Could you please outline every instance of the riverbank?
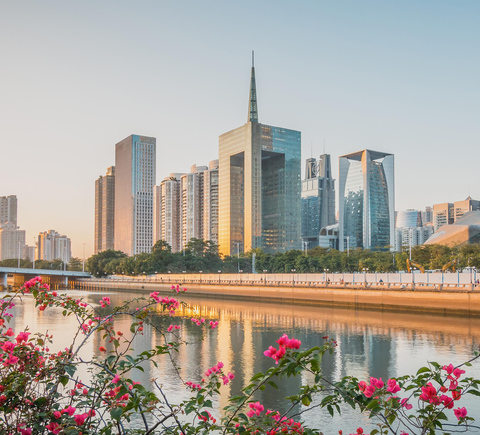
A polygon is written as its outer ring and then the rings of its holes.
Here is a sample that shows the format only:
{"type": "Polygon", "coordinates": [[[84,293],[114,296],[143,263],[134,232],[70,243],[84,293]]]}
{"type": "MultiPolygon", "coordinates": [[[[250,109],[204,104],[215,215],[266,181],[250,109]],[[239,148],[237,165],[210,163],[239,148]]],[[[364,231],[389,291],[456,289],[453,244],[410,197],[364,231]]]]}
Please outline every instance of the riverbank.
{"type": "MultiPolygon", "coordinates": [[[[465,315],[471,317],[480,317],[480,291],[461,288],[450,289],[420,288],[410,289],[401,287],[389,288],[385,285],[367,286],[363,285],[329,284],[313,288],[299,285],[281,286],[242,284],[221,285],[208,283],[184,284],[188,289],[189,294],[207,297],[278,302],[284,304],[295,304],[346,307],[356,309],[372,309],[384,311],[429,312],[445,315],[465,315]]],[[[145,292],[158,291],[167,293],[171,291],[171,283],[143,280],[132,280],[89,279],[74,282],[75,288],[90,290],[116,290],[128,292],[145,292]]],[[[183,283],[179,281],[179,286],[183,287],[183,283]]]]}

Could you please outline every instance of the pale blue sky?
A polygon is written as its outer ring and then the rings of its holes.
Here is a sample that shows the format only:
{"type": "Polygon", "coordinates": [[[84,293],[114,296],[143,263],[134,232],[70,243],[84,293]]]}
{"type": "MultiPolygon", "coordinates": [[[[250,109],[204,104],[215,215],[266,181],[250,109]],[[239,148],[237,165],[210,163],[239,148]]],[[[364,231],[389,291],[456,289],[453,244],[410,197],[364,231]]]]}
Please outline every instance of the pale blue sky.
{"type": "Polygon", "coordinates": [[[171,172],[187,172],[192,164],[204,165],[218,156],[218,136],[246,122],[251,50],[255,49],[259,122],[301,130],[303,159],[323,153],[324,140],[338,174],[338,156],[367,148],[396,154],[396,209],[401,210],[472,197],[480,200],[480,89],[480,1],[464,1],[246,1],[238,2],[218,1],[14,1],[0,0],[0,195],[17,194],[19,201],[19,225],[26,230],[29,244],[40,231],[54,229],[71,237],[74,255],[81,257],[85,241],[87,256],[93,252],[94,182],[114,161],[114,144],[132,133],[157,137],[157,183],[171,172]]]}

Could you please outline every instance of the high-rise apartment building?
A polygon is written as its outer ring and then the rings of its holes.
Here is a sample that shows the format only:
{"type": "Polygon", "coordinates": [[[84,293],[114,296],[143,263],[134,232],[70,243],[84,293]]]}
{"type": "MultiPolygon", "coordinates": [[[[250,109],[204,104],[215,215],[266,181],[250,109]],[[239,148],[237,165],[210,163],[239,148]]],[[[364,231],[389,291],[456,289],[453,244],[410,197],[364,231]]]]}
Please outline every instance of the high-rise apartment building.
{"type": "Polygon", "coordinates": [[[115,205],[115,167],[109,167],[106,172],[106,176],[100,176],[95,183],[95,229],[94,250],[95,254],[104,250],[114,249],[114,227],[115,205]]]}
{"type": "Polygon", "coordinates": [[[181,215],[182,219],[181,226],[181,249],[185,248],[188,243],[192,238],[203,239],[203,224],[204,202],[204,172],[209,169],[205,166],[200,166],[192,165],[190,173],[183,174],[180,181],[181,185],[181,215]]]}
{"type": "Polygon", "coordinates": [[[306,165],[305,179],[302,183],[301,203],[302,205],[302,239],[305,249],[310,249],[319,245],[319,236],[321,229],[334,224],[335,222],[335,181],[332,177],[330,155],[324,153],[317,162],[315,158],[307,158],[306,165]]]}
{"type": "Polygon", "coordinates": [[[23,258],[23,254],[25,245],[25,239],[26,235],[24,230],[20,230],[12,223],[7,223],[0,226],[0,260],[13,259],[23,258]]]}
{"type": "Polygon", "coordinates": [[[394,185],[394,158],[392,154],[367,150],[357,152],[339,157],[339,250],[344,250],[348,243],[349,248],[376,249],[393,249],[395,238],[395,224],[394,220],[395,210],[394,185]]]}
{"type": "Polygon", "coordinates": [[[396,216],[395,237],[395,251],[400,251],[407,248],[423,244],[431,235],[433,232],[433,226],[430,224],[426,226],[423,226],[422,217],[423,213],[417,210],[411,210],[399,211],[396,216]]]}
{"type": "Polygon", "coordinates": [[[171,173],[170,176],[165,178],[160,184],[161,190],[161,239],[169,244],[173,252],[178,252],[182,249],[181,240],[181,222],[182,218],[181,213],[181,187],[180,180],[183,174],[181,173],[171,173]]]}
{"type": "Polygon", "coordinates": [[[153,242],[154,246],[157,241],[162,239],[162,194],[161,185],[155,185],[153,189],[153,242]]]}
{"type": "Polygon", "coordinates": [[[433,209],[433,221],[434,231],[436,232],[441,226],[445,225],[449,225],[454,223],[454,203],[443,203],[441,204],[434,204],[433,209]]]}
{"type": "Polygon", "coordinates": [[[151,137],[131,135],[115,145],[115,206],[114,245],[116,250],[120,250],[130,256],[145,252],[150,253],[153,245],[153,188],[155,184],[156,164],[156,139],[151,137]]]}
{"type": "Polygon", "coordinates": [[[8,223],[16,227],[17,225],[17,198],[14,194],[9,196],[4,196],[0,197],[0,226],[8,223]]]}
{"type": "Polygon", "coordinates": [[[221,254],[229,255],[261,247],[266,252],[281,252],[301,248],[301,204],[300,200],[301,186],[301,132],[258,123],[258,113],[254,66],[252,61],[248,118],[245,125],[221,135],[219,139],[219,244],[221,254]]]}
{"type": "Polygon", "coordinates": [[[50,230],[40,233],[39,232],[37,248],[37,260],[53,261],[57,259],[67,263],[71,260],[71,240],[65,235],[60,234],[54,230],[50,230]]]}
{"type": "Polygon", "coordinates": [[[203,208],[203,239],[206,241],[211,241],[217,245],[219,241],[218,236],[218,215],[219,211],[218,209],[219,205],[218,188],[218,168],[219,164],[218,160],[214,160],[209,163],[209,169],[203,172],[204,180],[204,186],[203,193],[204,191],[203,208]]]}
{"type": "Polygon", "coordinates": [[[429,224],[427,223],[432,223],[433,219],[433,208],[430,206],[426,206],[425,211],[422,212],[422,221],[424,225],[429,224]]]}

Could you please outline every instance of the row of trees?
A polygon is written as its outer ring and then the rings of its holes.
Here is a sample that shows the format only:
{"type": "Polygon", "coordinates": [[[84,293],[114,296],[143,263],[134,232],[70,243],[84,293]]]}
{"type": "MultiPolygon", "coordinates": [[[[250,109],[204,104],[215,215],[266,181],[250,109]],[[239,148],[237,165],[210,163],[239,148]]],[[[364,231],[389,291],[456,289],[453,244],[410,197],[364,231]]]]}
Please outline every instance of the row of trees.
{"type": "MultiPolygon", "coordinates": [[[[288,273],[294,271],[298,273],[345,272],[392,272],[406,270],[406,261],[409,256],[409,251],[393,253],[389,251],[351,250],[347,252],[342,252],[332,249],[316,247],[305,252],[294,250],[283,253],[269,254],[257,249],[238,256],[221,256],[218,251],[218,246],[211,242],[192,238],[183,252],[173,253],[170,246],[165,241],[157,241],[150,254],[145,253],[130,257],[119,251],[110,250],[99,253],[89,258],[86,263],[86,269],[95,276],[118,275],[136,275],[160,273],[197,273],[201,271],[205,273],[235,273],[239,271],[251,273],[254,255],[256,272],[279,273],[288,273]]],[[[422,265],[428,270],[437,270],[452,260],[457,259],[459,268],[471,267],[480,268],[480,245],[476,244],[452,248],[440,245],[425,245],[412,247],[412,260],[422,265]]]]}
{"type": "MultiPolygon", "coordinates": [[[[58,259],[52,261],[40,260],[36,260],[34,263],[28,259],[20,259],[20,268],[33,268],[34,265],[36,269],[65,270],[74,271],[82,271],[83,266],[83,262],[80,258],[72,257],[69,262],[65,264],[62,260],[58,259]]],[[[0,267],[18,267],[18,259],[7,259],[0,262],[0,267]]]]}

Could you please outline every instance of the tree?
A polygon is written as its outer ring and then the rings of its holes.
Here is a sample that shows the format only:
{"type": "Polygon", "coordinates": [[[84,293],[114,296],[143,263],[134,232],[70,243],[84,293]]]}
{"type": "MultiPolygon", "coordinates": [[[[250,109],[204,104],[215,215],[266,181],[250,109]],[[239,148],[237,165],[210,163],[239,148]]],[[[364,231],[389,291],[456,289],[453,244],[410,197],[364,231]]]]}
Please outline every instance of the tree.
{"type": "Polygon", "coordinates": [[[116,259],[122,258],[126,258],[128,256],[126,254],[120,251],[110,250],[106,250],[94,255],[87,260],[86,265],[86,270],[96,277],[101,277],[107,275],[106,268],[109,262],[116,259]]]}
{"type": "Polygon", "coordinates": [[[83,262],[81,259],[74,257],[72,257],[69,262],[67,268],[68,270],[75,271],[82,271],[83,267],[83,262]]]}

